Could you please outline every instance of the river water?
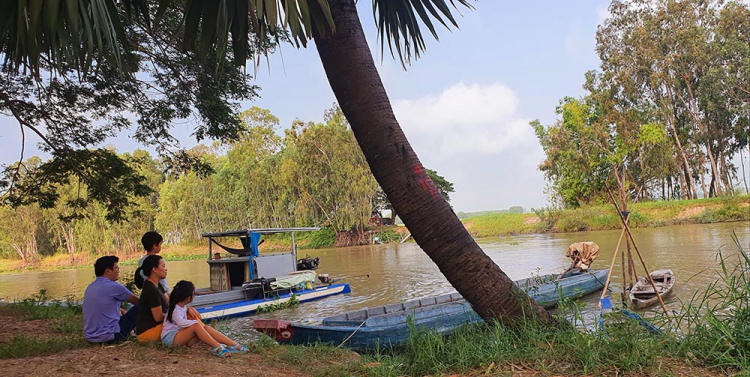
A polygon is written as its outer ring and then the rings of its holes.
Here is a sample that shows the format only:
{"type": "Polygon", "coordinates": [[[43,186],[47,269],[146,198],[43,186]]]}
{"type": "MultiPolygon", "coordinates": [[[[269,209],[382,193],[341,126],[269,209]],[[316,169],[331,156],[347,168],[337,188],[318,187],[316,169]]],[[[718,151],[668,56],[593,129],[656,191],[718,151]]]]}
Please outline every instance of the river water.
{"type": "MultiPolygon", "coordinates": [[[[436,267],[415,243],[406,243],[303,251],[314,257],[320,257],[320,273],[327,273],[351,284],[352,293],[301,304],[297,307],[263,314],[265,318],[278,318],[315,322],[327,316],[365,307],[392,303],[451,292],[452,288],[436,267]]],[[[718,277],[717,251],[721,250],[726,255],[733,255],[738,252],[733,240],[734,233],[745,250],[750,250],[750,222],[697,225],[686,225],[633,230],[633,235],[649,270],[671,268],[678,278],[673,293],[666,303],[669,309],[679,309],[681,300],[685,301],[718,277]]],[[[600,245],[601,253],[592,268],[606,268],[611,261],[620,230],[585,232],[486,238],[477,240],[485,252],[514,280],[536,275],[561,272],[570,262],[564,255],[569,244],[580,241],[593,241],[600,245]]],[[[0,275],[0,297],[9,300],[27,297],[45,288],[49,297],[71,296],[80,299],[85,288],[94,278],[92,268],[68,270],[0,275]]],[[[173,284],[182,279],[191,280],[199,287],[208,286],[208,266],[204,260],[167,262],[169,283],[173,284]]],[[[618,297],[622,282],[622,271],[618,255],[612,278],[613,302],[618,297]]],[[[594,294],[582,299],[586,305],[583,312],[595,310],[599,295],[594,294]]],[[[122,266],[121,276],[132,276],[134,266],[122,266]]],[[[635,254],[639,277],[644,274],[635,254]]],[[[660,310],[657,305],[649,310],[660,310]]]]}

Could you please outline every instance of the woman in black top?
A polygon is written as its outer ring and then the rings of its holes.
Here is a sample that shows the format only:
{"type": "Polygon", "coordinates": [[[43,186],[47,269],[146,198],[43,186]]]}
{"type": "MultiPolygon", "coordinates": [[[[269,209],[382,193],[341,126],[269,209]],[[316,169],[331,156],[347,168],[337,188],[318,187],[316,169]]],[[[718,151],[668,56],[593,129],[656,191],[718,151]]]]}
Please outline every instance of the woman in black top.
{"type": "Polygon", "coordinates": [[[143,272],[149,277],[144,283],[138,307],[138,312],[136,324],[136,333],[137,337],[140,342],[156,342],[160,341],[161,337],[162,324],[164,320],[166,311],[168,310],[168,303],[163,290],[159,283],[160,280],[166,278],[167,274],[165,262],[161,256],[157,255],[150,255],[143,262],[143,272]]]}

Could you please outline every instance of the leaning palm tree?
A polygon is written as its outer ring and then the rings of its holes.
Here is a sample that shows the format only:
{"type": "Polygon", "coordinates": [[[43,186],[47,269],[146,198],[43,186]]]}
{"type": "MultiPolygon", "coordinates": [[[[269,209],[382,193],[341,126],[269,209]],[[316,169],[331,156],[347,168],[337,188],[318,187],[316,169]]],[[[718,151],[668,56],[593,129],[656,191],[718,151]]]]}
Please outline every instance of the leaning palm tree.
{"type": "MultiPolygon", "coordinates": [[[[286,33],[295,44],[305,46],[309,39],[313,39],[330,84],[377,181],[418,244],[438,267],[446,278],[483,318],[511,322],[526,317],[532,317],[544,323],[554,322],[550,315],[513,284],[509,277],[486,255],[466,230],[449,205],[439,194],[404,134],[395,116],[366,41],[354,0],[189,0],[185,6],[185,47],[202,54],[224,52],[230,44],[238,64],[244,64],[254,41],[266,41],[269,34],[286,33]],[[252,32],[253,40],[247,38],[252,32]]],[[[404,64],[425,49],[420,22],[437,38],[434,21],[446,26],[457,26],[450,7],[445,0],[371,0],[383,47],[386,43],[392,54],[396,53],[404,64]]],[[[123,3],[149,14],[145,0],[130,0],[123,3]]],[[[159,0],[159,10],[155,12],[156,24],[171,0],[159,0]]],[[[471,7],[467,0],[451,0],[449,5],[471,7]]],[[[82,2],[107,3],[114,0],[78,0],[82,2]]],[[[3,49],[10,57],[14,52],[3,49]]]]}
{"type": "MultiPolygon", "coordinates": [[[[332,89],[343,112],[347,119],[376,179],[415,240],[437,266],[446,278],[483,318],[510,321],[529,316],[548,323],[552,322],[551,316],[513,284],[511,280],[482,250],[464,227],[447,202],[440,196],[398,123],[374,62],[362,28],[354,0],[241,0],[207,1],[193,0],[187,3],[186,33],[200,36],[203,45],[222,52],[227,45],[227,35],[231,34],[235,56],[244,63],[246,45],[241,42],[249,29],[261,38],[281,25],[298,44],[305,45],[308,38],[313,38],[332,89]]],[[[457,24],[445,0],[372,0],[382,45],[387,43],[392,53],[396,52],[404,63],[413,56],[418,57],[425,47],[420,28],[420,20],[436,38],[434,20],[444,25],[457,24]]],[[[470,7],[468,0],[450,0],[451,5],[470,7]]]]}

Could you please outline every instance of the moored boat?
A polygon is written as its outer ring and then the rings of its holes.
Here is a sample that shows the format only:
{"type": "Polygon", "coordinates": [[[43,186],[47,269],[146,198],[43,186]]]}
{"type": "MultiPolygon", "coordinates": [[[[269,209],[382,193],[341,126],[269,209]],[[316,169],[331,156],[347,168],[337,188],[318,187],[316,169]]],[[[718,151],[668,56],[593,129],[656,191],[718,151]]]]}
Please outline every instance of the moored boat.
{"type": "Polygon", "coordinates": [[[331,280],[323,275],[319,276],[313,271],[297,271],[299,267],[317,268],[319,260],[307,258],[297,260],[295,233],[319,230],[319,228],[277,228],[249,229],[225,232],[207,233],[202,236],[208,239],[208,262],[210,273],[210,287],[196,290],[196,296],[191,304],[205,319],[245,316],[265,307],[282,304],[295,300],[300,303],[319,299],[333,295],[351,292],[348,284],[331,284],[331,280]],[[258,250],[261,236],[275,233],[291,233],[291,249],[288,253],[260,254],[258,250]],[[219,243],[217,239],[224,239],[228,237],[239,237],[241,248],[233,248],[219,243]],[[214,246],[217,246],[232,256],[223,258],[220,252],[214,253],[214,246]]]}
{"type": "MultiPolygon", "coordinates": [[[[402,345],[409,338],[409,321],[418,329],[426,329],[443,334],[449,334],[462,325],[482,320],[472,309],[470,304],[457,293],[448,293],[440,296],[363,309],[325,318],[320,326],[279,320],[255,320],[254,328],[273,337],[278,341],[295,344],[303,344],[320,342],[338,346],[342,345],[354,349],[361,350],[402,345]]],[[[548,275],[515,281],[516,285],[523,289],[541,305],[549,307],[554,306],[562,299],[575,299],[603,288],[609,269],[587,271],[583,273],[576,272],[569,274],[557,281],[556,275],[548,275]]]]}
{"type": "Polygon", "coordinates": [[[662,300],[672,292],[676,279],[675,275],[671,269],[654,270],[650,274],[655,284],[657,291],[655,291],[647,276],[640,278],[631,289],[629,295],[630,301],[633,307],[637,309],[643,309],[653,305],[659,302],[657,295],[661,296],[662,300]]]}

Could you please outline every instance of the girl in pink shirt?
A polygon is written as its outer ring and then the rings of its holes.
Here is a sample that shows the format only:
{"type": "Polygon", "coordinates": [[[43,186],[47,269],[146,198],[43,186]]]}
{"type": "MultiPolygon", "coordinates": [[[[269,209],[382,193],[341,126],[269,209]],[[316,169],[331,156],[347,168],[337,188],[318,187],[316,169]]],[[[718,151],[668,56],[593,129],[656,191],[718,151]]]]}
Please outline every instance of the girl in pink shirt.
{"type": "Polygon", "coordinates": [[[194,298],[195,287],[192,282],[182,280],[177,283],[170,294],[169,307],[166,318],[164,321],[161,336],[162,343],[169,346],[191,346],[200,340],[212,347],[212,354],[223,358],[237,352],[246,353],[248,348],[230,339],[217,330],[194,319],[188,319],[188,305],[194,298]]]}

